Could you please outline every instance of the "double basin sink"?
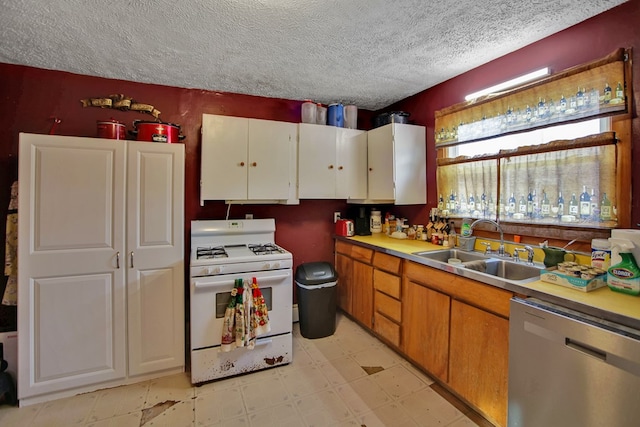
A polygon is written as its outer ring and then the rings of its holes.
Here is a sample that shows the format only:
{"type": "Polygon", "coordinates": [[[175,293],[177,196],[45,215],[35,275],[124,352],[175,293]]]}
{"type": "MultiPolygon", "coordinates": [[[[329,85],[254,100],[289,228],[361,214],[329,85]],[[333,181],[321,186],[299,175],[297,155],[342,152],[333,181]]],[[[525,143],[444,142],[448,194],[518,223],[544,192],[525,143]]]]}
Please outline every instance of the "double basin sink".
{"type": "Polygon", "coordinates": [[[500,256],[496,254],[483,254],[479,252],[472,252],[455,249],[445,249],[433,251],[416,252],[412,254],[425,260],[424,264],[445,270],[486,283],[499,284],[495,281],[520,284],[538,280],[543,266],[532,265],[523,260],[517,262],[509,257],[500,256]]]}

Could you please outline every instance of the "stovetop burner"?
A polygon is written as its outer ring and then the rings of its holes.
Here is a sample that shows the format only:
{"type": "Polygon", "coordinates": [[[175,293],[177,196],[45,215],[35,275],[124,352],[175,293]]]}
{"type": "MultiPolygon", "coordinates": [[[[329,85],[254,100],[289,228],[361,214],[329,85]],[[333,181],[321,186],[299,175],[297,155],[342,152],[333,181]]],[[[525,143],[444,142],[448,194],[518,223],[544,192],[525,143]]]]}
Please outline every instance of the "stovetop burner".
{"type": "Polygon", "coordinates": [[[274,244],[270,243],[264,244],[249,244],[248,247],[253,253],[257,255],[280,254],[285,253],[285,251],[274,244]]]}
{"type": "Polygon", "coordinates": [[[228,255],[223,246],[217,246],[213,247],[197,247],[196,252],[196,259],[208,259],[223,258],[227,258],[228,255]]]}

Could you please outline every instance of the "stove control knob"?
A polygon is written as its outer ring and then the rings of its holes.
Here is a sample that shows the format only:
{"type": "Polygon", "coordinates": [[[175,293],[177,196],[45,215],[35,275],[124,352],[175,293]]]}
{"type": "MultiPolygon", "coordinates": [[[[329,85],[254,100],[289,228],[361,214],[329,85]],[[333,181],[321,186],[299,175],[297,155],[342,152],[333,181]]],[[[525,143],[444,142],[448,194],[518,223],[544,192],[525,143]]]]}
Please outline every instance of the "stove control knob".
{"type": "Polygon", "coordinates": [[[271,268],[271,264],[267,262],[267,263],[264,264],[263,267],[264,270],[269,270],[271,268]]]}
{"type": "Polygon", "coordinates": [[[213,274],[213,268],[209,267],[205,267],[207,268],[204,268],[204,272],[206,275],[210,275],[213,274]]]}
{"type": "Polygon", "coordinates": [[[274,262],[273,267],[273,268],[277,269],[280,268],[280,263],[278,262],[274,262]]]}

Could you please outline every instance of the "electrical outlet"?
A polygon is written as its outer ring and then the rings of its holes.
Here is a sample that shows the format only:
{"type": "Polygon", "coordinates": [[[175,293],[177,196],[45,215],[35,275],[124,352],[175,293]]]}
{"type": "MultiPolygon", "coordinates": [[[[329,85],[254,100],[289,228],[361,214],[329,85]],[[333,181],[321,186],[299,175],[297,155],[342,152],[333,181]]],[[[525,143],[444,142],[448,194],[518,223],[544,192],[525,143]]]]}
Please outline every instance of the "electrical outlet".
{"type": "Polygon", "coordinates": [[[252,213],[249,213],[245,214],[245,219],[253,219],[253,215],[252,213]]]}
{"type": "Polygon", "coordinates": [[[339,212],[334,212],[334,223],[338,222],[336,221],[340,219],[341,219],[341,213],[339,212]]]}

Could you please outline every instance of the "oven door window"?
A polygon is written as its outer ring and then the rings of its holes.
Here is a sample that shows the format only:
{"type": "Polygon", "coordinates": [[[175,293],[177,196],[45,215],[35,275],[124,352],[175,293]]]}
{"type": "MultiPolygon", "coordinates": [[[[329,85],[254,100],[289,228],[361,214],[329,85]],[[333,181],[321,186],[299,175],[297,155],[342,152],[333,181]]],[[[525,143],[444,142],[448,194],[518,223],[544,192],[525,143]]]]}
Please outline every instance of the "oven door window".
{"type": "MultiPolygon", "coordinates": [[[[224,318],[226,309],[229,304],[231,297],[231,291],[227,292],[222,292],[216,293],[216,318],[224,318]]],[[[268,309],[270,312],[272,309],[272,287],[267,287],[265,288],[260,288],[268,309]]]]}

